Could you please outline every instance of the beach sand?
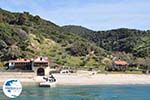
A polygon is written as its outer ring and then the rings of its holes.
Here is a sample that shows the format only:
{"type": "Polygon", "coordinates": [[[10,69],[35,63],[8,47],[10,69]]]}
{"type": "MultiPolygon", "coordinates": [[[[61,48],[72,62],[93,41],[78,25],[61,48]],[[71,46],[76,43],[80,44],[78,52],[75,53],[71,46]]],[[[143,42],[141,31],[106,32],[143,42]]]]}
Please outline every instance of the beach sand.
{"type": "Polygon", "coordinates": [[[104,74],[88,75],[65,75],[55,74],[57,75],[53,75],[55,76],[57,80],[59,85],[119,85],[134,84],[150,84],[150,75],[146,75],[142,74],[141,75],[133,74],[106,74],[108,75],[104,74]]]}
{"type": "MultiPolygon", "coordinates": [[[[89,73],[76,73],[72,74],[53,74],[57,81],[57,85],[118,85],[135,84],[150,84],[150,75],[142,74],[97,74],[93,75],[89,73]]],[[[10,79],[16,79],[20,80],[23,85],[36,85],[40,82],[41,82],[43,78],[40,76],[35,76],[35,74],[34,73],[30,73],[14,72],[0,72],[0,86],[1,84],[1,87],[5,80],[10,79]]]]}

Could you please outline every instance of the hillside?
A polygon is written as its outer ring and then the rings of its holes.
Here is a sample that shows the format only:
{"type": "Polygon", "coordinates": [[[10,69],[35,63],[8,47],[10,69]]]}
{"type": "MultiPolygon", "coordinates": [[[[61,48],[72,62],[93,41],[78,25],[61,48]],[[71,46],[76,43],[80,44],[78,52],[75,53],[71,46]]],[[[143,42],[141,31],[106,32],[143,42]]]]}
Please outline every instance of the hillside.
{"type": "Polygon", "coordinates": [[[124,28],[105,31],[94,31],[81,26],[70,25],[61,27],[49,21],[43,19],[38,16],[34,16],[27,12],[19,13],[10,12],[2,9],[0,9],[0,60],[1,62],[10,60],[11,59],[24,58],[28,58],[40,56],[48,56],[51,61],[57,64],[62,65],[73,67],[84,68],[90,68],[92,67],[104,69],[105,66],[111,64],[113,57],[121,58],[131,63],[143,64],[147,63],[150,59],[150,31],[144,31],[124,28]]]}
{"type": "Polygon", "coordinates": [[[91,34],[95,32],[94,31],[84,27],[80,26],[71,25],[67,25],[62,27],[63,31],[68,32],[74,33],[82,36],[87,35],[93,35],[91,34]]]}
{"type": "Polygon", "coordinates": [[[78,35],[71,32],[68,32],[64,30],[59,26],[49,21],[47,21],[43,19],[38,16],[33,16],[29,13],[28,12],[20,13],[14,13],[1,9],[0,10],[0,60],[3,61],[7,61],[11,59],[22,58],[26,57],[27,58],[39,56],[48,56],[53,62],[61,65],[72,66],[98,66],[102,65],[104,66],[101,61],[104,58],[108,55],[106,50],[102,49],[103,48],[96,46],[95,42],[90,42],[86,39],[78,35]],[[95,52],[91,55],[90,54],[91,52],[95,52]]]}
{"type": "Polygon", "coordinates": [[[63,29],[68,31],[79,35],[80,36],[93,42],[97,44],[96,45],[103,48],[108,51],[115,52],[121,52],[132,53],[134,56],[139,57],[143,57],[150,56],[150,31],[142,31],[133,29],[129,29],[125,28],[111,30],[105,31],[98,31],[98,32],[87,29],[83,27],[78,26],[74,26],[70,25],[68,26],[64,26],[63,29]]]}

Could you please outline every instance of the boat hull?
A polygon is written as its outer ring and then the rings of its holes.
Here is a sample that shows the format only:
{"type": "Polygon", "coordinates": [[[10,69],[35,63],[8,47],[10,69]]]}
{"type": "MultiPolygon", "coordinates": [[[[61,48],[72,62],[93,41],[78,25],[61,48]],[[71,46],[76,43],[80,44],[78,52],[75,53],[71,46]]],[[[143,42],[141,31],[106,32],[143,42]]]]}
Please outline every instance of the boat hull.
{"type": "Polygon", "coordinates": [[[55,87],[56,86],[56,82],[41,82],[40,84],[39,82],[39,87],[55,87]]]}

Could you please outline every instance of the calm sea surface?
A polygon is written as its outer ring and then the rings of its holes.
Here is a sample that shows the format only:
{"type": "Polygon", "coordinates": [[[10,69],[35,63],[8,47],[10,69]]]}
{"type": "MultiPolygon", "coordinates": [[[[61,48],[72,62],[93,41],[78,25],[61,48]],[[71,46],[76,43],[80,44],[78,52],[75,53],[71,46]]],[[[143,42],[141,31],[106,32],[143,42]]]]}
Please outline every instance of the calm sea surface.
{"type": "MultiPolygon", "coordinates": [[[[150,100],[150,85],[120,85],[116,86],[110,85],[103,85],[101,86],[60,86],[53,88],[42,88],[34,86],[23,87],[23,90],[21,95],[15,99],[12,100],[150,100]]],[[[3,95],[3,93],[1,89],[0,92],[0,100],[8,100],[10,99],[3,95]]]]}

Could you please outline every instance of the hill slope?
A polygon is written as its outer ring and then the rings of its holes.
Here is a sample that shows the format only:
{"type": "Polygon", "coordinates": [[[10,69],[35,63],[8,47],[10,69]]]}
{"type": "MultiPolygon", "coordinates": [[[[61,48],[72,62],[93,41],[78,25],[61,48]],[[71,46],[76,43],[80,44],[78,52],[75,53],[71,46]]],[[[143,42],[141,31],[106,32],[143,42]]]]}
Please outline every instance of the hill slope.
{"type": "Polygon", "coordinates": [[[70,25],[61,27],[49,21],[43,19],[38,16],[33,16],[27,12],[21,13],[14,13],[1,9],[0,10],[0,61],[6,61],[11,59],[22,58],[27,57],[27,58],[39,56],[48,56],[53,62],[61,65],[79,67],[84,66],[102,68],[111,63],[113,56],[111,55],[115,52],[119,52],[115,56],[119,55],[118,58],[121,57],[129,62],[130,62],[136,57],[141,57],[145,58],[150,56],[150,31],[143,31],[132,29],[128,29],[124,28],[112,30],[104,31],[95,31],[79,26],[70,25]]]}
{"type": "Polygon", "coordinates": [[[106,31],[97,31],[99,32],[92,31],[83,27],[75,26],[64,26],[63,29],[76,34],[97,44],[97,46],[101,47],[108,51],[122,52],[131,53],[135,56],[140,57],[150,56],[150,31],[143,31],[132,29],[123,28],[119,29],[112,30],[106,31]]]}
{"type": "Polygon", "coordinates": [[[101,60],[106,57],[107,54],[105,50],[101,48],[96,46],[95,42],[90,42],[86,39],[81,37],[78,35],[74,34],[71,32],[64,31],[61,27],[49,21],[47,21],[43,19],[38,16],[33,16],[28,13],[29,12],[19,13],[11,13],[11,12],[0,9],[0,60],[2,61],[6,61],[12,59],[27,57],[27,58],[39,56],[48,56],[54,62],[58,64],[70,66],[84,66],[101,65],[101,60]],[[90,52],[94,52],[93,56],[95,57],[91,58],[93,62],[89,62],[89,60],[86,60],[88,54],[89,56],[90,52]]]}

